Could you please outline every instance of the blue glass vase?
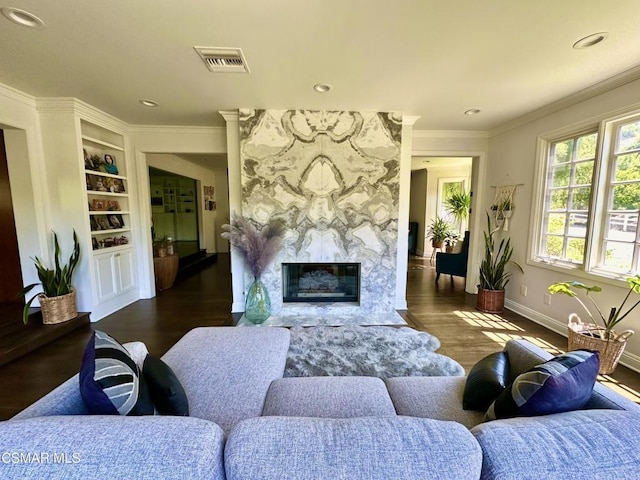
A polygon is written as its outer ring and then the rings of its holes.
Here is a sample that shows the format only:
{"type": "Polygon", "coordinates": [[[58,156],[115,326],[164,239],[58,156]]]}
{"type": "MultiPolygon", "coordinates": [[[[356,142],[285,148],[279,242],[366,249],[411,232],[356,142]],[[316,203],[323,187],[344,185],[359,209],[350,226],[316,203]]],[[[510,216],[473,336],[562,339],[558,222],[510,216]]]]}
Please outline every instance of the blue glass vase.
{"type": "Polygon", "coordinates": [[[256,277],[248,291],[245,304],[245,310],[244,314],[247,320],[254,324],[263,324],[271,314],[271,305],[269,296],[267,290],[260,277],[256,277]]]}

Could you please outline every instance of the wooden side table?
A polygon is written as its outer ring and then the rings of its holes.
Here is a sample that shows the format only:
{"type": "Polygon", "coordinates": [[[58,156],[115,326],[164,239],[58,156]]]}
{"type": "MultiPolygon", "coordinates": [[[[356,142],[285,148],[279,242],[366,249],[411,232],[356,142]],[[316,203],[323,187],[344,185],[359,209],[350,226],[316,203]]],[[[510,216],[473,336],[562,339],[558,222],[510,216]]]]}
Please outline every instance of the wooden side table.
{"type": "Polygon", "coordinates": [[[159,290],[171,288],[175,280],[177,274],[179,262],[179,258],[177,254],[169,255],[163,257],[154,257],[154,271],[156,287],[159,290]]]}

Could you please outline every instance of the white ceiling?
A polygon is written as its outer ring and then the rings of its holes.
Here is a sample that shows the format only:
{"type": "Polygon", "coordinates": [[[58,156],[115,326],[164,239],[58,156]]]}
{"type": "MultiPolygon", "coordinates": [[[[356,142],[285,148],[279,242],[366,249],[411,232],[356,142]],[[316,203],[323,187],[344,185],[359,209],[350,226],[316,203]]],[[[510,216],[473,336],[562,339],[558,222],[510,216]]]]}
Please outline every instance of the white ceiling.
{"type": "Polygon", "coordinates": [[[40,17],[47,25],[39,30],[25,28],[0,17],[0,82],[35,96],[74,96],[131,124],[222,126],[224,122],[218,111],[242,107],[263,108],[349,109],[402,112],[421,117],[415,128],[425,130],[488,130],[639,65],[640,57],[640,7],[637,0],[486,0],[482,1],[404,0],[180,0],[4,0],[3,5],[24,9],[40,17]],[[192,47],[196,46],[241,47],[251,70],[250,74],[210,74],[192,47]],[[585,36],[602,30],[610,33],[607,41],[591,49],[573,50],[572,43],[585,36]],[[320,81],[334,86],[328,94],[315,93],[311,87],[320,81]],[[146,98],[159,102],[159,108],[144,108],[137,101],[146,98]],[[483,110],[479,115],[466,116],[462,113],[471,107],[483,110]]]}

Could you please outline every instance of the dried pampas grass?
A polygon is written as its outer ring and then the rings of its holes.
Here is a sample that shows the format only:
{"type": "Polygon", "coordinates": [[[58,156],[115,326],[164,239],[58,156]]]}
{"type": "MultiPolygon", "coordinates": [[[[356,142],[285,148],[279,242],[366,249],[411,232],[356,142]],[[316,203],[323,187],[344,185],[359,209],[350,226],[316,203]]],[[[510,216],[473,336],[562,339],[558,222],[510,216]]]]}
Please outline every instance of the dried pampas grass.
{"type": "Polygon", "coordinates": [[[284,223],[280,220],[271,220],[260,230],[249,220],[241,216],[236,215],[232,219],[231,223],[221,226],[226,231],[220,235],[226,239],[240,251],[248,268],[255,277],[260,277],[265,270],[275,257],[282,246],[285,229],[284,223]]]}

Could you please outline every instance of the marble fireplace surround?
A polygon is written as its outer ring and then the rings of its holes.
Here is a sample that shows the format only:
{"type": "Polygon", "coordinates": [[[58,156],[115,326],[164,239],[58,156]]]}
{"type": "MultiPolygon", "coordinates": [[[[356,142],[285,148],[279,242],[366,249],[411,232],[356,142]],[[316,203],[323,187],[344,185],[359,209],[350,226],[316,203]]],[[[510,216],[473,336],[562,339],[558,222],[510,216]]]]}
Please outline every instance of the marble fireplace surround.
{"type": "MultiPolygon", "coordinates": [[[[263,226],[270,218],[281,218],[288,227],[283,249],[262,277],[270,293],[273,316],[302,315],[386,315],[395,314],[402,115],[393,113],[341,111],[278,110],[239,110],[242,215],[263,226]],[[284,303],[282,288],[282,263],[317,263],[359,263],[361,267],[360,304],[336,303],[284,303]]],[[[245,273],[244,284],[246,290],[253,279],[245,273]]]]}

